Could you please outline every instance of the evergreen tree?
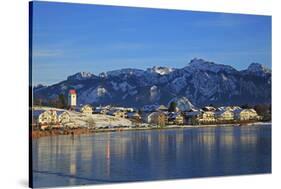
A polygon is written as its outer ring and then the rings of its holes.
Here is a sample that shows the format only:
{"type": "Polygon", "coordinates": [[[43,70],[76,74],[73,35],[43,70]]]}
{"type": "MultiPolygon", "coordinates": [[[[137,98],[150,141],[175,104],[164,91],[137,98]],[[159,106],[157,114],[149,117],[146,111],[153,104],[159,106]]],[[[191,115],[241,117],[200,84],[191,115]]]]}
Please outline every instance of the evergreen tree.
{"type": "Polygon", "coordinates": [[[168,110],[170,112],[175,112],[176,111],[177,103],[173,101],[174,102],[171,102],[169,107],[168,110]]]}
{"type": "Polygon", "coordinates": [[[38,106],[42,106],[43,103],[41,102],[43,102],[42,99],[38,98],[34,98],[33,100],[33,104],[38,106]]]}
{"type": "Polygon", "coordinates": [[[241,106],[242,109],[247,109],[251,108],[248,104],[244,104],[242,105],[241,106]]]}
{"type": "Polygon", "coordinates": [[[66,108],[67,104],[65,97],[63,94],[60,94],[58,97],[58,107],[61,108],[66,108]]]}

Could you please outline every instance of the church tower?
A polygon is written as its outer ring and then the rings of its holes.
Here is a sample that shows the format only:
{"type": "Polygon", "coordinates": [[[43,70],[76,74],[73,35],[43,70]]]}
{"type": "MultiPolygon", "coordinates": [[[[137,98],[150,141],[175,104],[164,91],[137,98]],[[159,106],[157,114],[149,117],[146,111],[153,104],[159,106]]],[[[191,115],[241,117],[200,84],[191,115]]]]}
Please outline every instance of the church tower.
{"type": "Polygon", "coordinates": [[[77,95],[76,90],[72,89],[70,91],[69,89],[68,98],[68,106],[73,107],[75,107],[77,104],[77,95]]]}

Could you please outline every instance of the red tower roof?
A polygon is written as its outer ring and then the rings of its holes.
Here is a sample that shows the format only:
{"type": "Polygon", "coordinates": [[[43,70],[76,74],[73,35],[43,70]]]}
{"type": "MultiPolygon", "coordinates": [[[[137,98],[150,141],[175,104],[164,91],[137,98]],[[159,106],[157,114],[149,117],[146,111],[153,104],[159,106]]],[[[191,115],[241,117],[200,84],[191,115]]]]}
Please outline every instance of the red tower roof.
{"type": "Polygon", "coordinates": [[[76,94],[76,90],[72,89],[70,91],[69,89],[69,94],[76,94]]]}

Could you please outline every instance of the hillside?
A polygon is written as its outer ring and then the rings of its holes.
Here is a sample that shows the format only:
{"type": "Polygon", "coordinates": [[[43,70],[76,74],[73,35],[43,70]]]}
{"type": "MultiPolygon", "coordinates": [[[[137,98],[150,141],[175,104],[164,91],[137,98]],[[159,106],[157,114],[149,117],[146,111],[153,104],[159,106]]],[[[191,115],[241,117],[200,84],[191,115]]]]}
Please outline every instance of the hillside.
{"type": "Polygon", "coordinates": [[[70,76],[65,80],[59,83],[49,86],[44,86],[40,85],[33,88],[34,97],[46,101],[56,98],[60,94],[67,95],[68,89],[76,89],[78,93],[78,104],[105,105],[110,104],[138,108],[148,104],[161,104],[168,105],[172,99],[184,97],[197,107],[211,104],[220,105],[229,105],[254,104],[271,103],[271,70],[258,63],[253,63],[245,70],[239,71],[228,65],[218,64],[200,59],[193,59],[184,68],[170,68],[158,66],[145,70],[129,68],[105,72],[96,75],[86,72],[80,72],[70,76]]]}

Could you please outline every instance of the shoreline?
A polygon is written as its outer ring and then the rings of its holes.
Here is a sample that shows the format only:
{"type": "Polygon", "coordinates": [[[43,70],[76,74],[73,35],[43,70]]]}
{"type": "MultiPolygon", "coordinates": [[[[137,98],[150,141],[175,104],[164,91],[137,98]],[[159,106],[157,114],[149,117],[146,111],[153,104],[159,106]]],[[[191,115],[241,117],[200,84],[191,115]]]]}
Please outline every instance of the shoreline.
{"type": "Polygon", "coordinates": [[[197,125],[170,125],[163,127],[144,127],[126,128],[122,128],[102,129],[92,129],[84,128],[70,129],[64,130],[56,129],[44,131],[40,130],[35,131],[31,131],[31,138],[34,139],[43,137],[47,137],[63,135],[77,136],[82,135],[98,133],[107,132],[116,132],[131,131],[162,130],[173,129],[194,128],[215,127],[225,127],[229,126],[236,127],[251,126],[266,125],[270,125],[273,123],[271,122],[253,122],[251,123],[240,124],[238,123],[215,124],[197,125]]]}

